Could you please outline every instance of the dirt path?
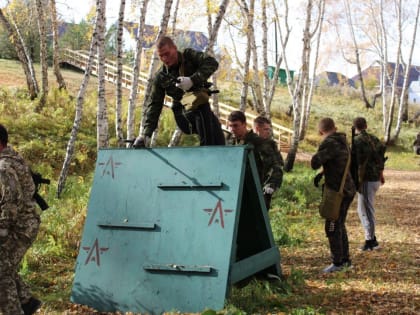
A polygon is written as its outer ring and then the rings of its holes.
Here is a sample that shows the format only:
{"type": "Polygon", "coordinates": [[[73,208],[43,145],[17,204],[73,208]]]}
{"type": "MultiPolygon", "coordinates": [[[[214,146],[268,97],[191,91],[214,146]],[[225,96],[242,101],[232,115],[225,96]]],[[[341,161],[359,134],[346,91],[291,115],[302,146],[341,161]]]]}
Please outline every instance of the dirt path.
{"type": "Polygon", "coordinates": [[[329,254],[326,239],[323,233],[323,224],[314,218],[314,228],[307,232],[309,241],[303,248],[288,248],[282,249],[282,265],[286,275],[293,274],[293,270],[303,270],[305,275],[305,286],[298,291],[295,300],[286,299],[285,303],[296,303],[296,306],[327,310],[327,314],[420,314],[420,308],[420,242],[419,238],[420,198],[420,172],[410,172],[390,170],[385,170],[386,183],[381,187],[377,195],[376,207],[377,215],[377,237],[382,249],[371,252],[362,252],[358,249],[364,242],[363,231],[356,210],[356,201],[351,206],[347,222],[351,253],[354,269],[341,273],[325,275],[319,271],[329,263],[329,254]]]}

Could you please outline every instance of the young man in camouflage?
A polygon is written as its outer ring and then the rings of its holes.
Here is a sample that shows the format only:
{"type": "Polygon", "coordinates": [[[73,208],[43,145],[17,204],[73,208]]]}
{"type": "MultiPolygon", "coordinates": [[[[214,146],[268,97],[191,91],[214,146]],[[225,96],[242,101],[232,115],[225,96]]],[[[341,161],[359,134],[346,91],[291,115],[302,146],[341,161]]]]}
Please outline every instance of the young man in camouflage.
{"type": "MultiPolygon", "coordinates": [[[[347,144],[346,135],[343,133],[338,133],[334,121],[330,118],[322,118],[318,125],[319,133],[323,139],[316,154],[311,158],[311,167],[314,169],[323,168],[323,175],[325,179],[325,185],[339,192],[339,190],[348,159],[351,158],[349,154],[350,150],[347,144]]],[[[326,267],[323,271],[325,273],[335,272],[351,266],[348,238],[345,225],[348,209],[355,195],[355,187],[350,172],[348,172],[345,181],[343,192],[344,196],[340,208],[339,218],[335,221],[326,220],[325,225],[325,230],[329,243],[332,260],[332,264],[326,267]]]]}
{"type": "Polygon", "coordinates": [[[228,117],[228,125],[233,134],[233,138],[230,143],[235,145],[240,144],[252,144],[254,147],[254,154],[261,184],[263,185],[263,192],[267,209],[269,211],[272,194],[281,186],[283,174],[282,169],[282,165],[278,156],[278,153],[273,146],[272,140],[262,138],[252,131],[247,129],[246,118],[245,114],[240,111],[233,111],[228,117]]]}
{"type": "Polygon", "coordinates": [[[163,64],[156,74],[153,82],[151,94],[146,106],[145,115],[145,124],[140,136],[134,141],[134,147],[141,147],[148,146],[153,132],[156,128],[164,103],[165,95],[172,97],[172,109],[178,127],[186,134],[198,134],[200,139],[200,145],[225,145],[224,135],[219,120],[211,110],[209,102],[209,94],[207,79],[218,69],[218,62],[210,55],[187,48],[183,52],[179,52],[171,38],[167,37],[162,37],[157,44],[157,52],[163,64]]]}
{"type": "MultiPolygon", "coordinates": [[[[278,148],[277,142],[273,140],[272,135],[272,129],[271,122],[267,117],[259,116],[254,119],[253,125],[253,129],[256,134],[263,139],[269,142],[277,156],[281,169],[285,165],[281,154],[278,148]]],[[[272,196],[272,193],[267,193],[272,191],[268,189],[268,191],[264,192],[264,199],[268,210],[270,208],[272,196]]]]}
{"type": "Polygon", "coordinates": [[[40,223],[40,216],[33,197],[35,191],[35,187],[30,170],[21,156],[8,145],[8,134],[6,128],[0,124],[0,314],[5,315],[9,315],[34,314],[41,304],[40,301],[32,297],[28,286],[21,278],[18,273],[19,265],[25,254],[35,239],[37,235],[40,223]]]}
{"type": "Polygon", "coordinates": [[[376,193],[381,185],[386,182],[383,175],[384,165],[384,161],[382,157],[376,156],[375,151],[381,141],[376,136],[367,133],[367,123],[365,118],[361,117],[356,117],[353,122],[353,126],[357,135],[354,139],[353,150],[355,149],[358,168],[358,180],[359,184],[358,191],[358,201],[357,208],[358,214],[365,231],[365,243],[360,249],[364,251],[374,250],[379,248],[379,244],[376,238],[375,231],[375,213],[374,202],[376,193]]]}

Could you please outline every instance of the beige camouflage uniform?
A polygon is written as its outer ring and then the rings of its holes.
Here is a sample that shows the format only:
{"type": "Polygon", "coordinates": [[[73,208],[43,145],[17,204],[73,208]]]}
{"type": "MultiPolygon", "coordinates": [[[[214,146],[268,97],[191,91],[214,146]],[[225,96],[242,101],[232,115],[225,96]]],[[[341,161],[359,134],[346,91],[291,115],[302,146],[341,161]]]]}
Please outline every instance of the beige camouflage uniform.
{"type": "Polygon", "coordinates": [[[17,315],[24,314],[20,305],[27,302],[31,296],[28,285],[24,283],[18,273],[19,265],[26,252],[36,238],[39,229],[40,221],[40,216],[33,197],[35,188],[30,171],[28,167],[21,156],[10,147],[6,147],[0,153],[0,315],[17,315]]]}

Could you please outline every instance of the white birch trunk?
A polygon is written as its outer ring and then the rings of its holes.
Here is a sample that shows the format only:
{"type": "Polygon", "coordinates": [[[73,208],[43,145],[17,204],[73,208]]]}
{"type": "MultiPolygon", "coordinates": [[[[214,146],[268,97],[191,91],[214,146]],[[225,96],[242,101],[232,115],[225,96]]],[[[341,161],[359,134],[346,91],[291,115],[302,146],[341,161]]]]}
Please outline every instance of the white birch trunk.
{"type": "Polygon", "coordinates": [[[97,14],[100,18],[97,20],[98,28],[98,91],[97,116],[97,148],[103,148],[109,146],[109,130],[107,110],[105,87],[105,61],[105,36],[106,20],[105,16],[106,4],[106,0],[101,0],[100,5],[97,9],[97,14]]]}
{"type": "Polygon", "coordinates": [[[305,137],[307,128],[308,128],[312,101],[314,87],[318,61],[320,44],[322,32],[322,28],[324,19],[325,7],[325,0],[320,0],[318,3],[318,13],[316,26],[312,32],[311,37],[317,35],[315,43],[316,44],[314,60],[314,64],[312,67],[312,75],[308,78],[309,84],[307,92],[306,101],[302,123],[300,127],[300,138],[302,141],[305,137]]]}
{"type": "Polygon", "coordinates": [[[179,6],[180,0],[176,0],[175,7],[174,5],[174,10],[172,18],[172,21],[171,34],[174,35],[176,30],[177,20],[179,6]]]}
{"type": "Polygon", "coordinates": [[[382,102],[383,124],[383,131],[385,131],[387,124],[387,114],[388,110],[387,97],[387,90],[386,90],[388,79],[387,73],[388,53],[388,39],[387,35],[385,22],[384,17],[384,7],[383,0],[380,0],[380,24],[381,28],[380,31],[381,37],[380,35],[381,47],[381,86],[380,86],[382,94],[382,102]]]}
{"type": "MultiPolygon", "coordinates": [[[[209,27],[209,41],[207,50],[211,49],[211,51],[212,51],[217,40],[217,37],[220,29],[221,23],[222,22],[229,4],[230,0],[222,0],[221,5],[220,3],[218,13],[212,26],[209,27]]],[[[210,23],[211,25],[211,21],[210,19],[210,23]]]]}
{"type": "Polygon", "coordinates": [[[133,74],[133,80],[131,86],[129,101],[127,119],[127,139],[135,139],[135,126],[134,124],[135,110],[137,99],[137,95],[138,79],[140,70],[143,39],[144,34],[146,13],[149,0],[143,0],[142,4],[140,8],[140,13],[138,31],[136,42],[136,49],[134,61],[133,74]]]}
{"type": "Polygon", "coordinates": [[[280,39],[280,46],[282,51],[278,58],[277,57],[276,65],[269,89],[268,100],[266,100],[266,105],[271,109],[271,104],[274,96],[277,85],[278,76],[281,65],[284,57],[285,63],[285,67],[287,79],[287,84],[290,96],[292,96],[292,91],[291,87],[292,81],[287,63],[285,51],[291,31],[288,20],[289,16],[289,9],[287,0],[284,1],[284,12],[281,18],[278,12],[276,4],[274,0],[272,0],[272,4],[275,16],[277,22],[276,27],[279,33],[280,39]],[[284,21],[285,32],[284,36],[280,23],[280,20],[284,21]]]}
{"type": "MultiPolygon", "coordinates": [[[[149,70],[148,81],[147,86],[145,90],[144,101],[142,107],[142,117],[140,127],[140,135],[142,131],[145,118],[145,112],[146,104],[150,95],[152,87],[152,83],[154,74],[158,65],[159,60],[156,49],[155,50],[151,62],[149,70]]],[[[165,35],[167,31],[171,8],[173,0],[165,0],[164,10],[163,12],[159,30],[156,40],[157,41],[163,36],[165,35]]]]}
{"type": "Polygon", "coordinates": [[[269,98],[268,96],[269,94],[270,80],[267,73],[268,69],[268,37],[267,14],[267,0],[262,0],[261,4],[262,18],[261,29],[262,27],[262,46],[263,54],[262,52],[263,60],[263,100],[265,116],[269,118],[271,117],[271,104],[267,102],[269,98]]]}
{"type": "Polygon", "coordinates": [[[398,0],[396,9],[397,9],[398,36],[397,56],[396,57],[395,67],[393,73],[391,96],[389,108],[384,140],[387,145],[391,139],[391,131],[394,117],[395,105],[397,89],[397,85],[399,74],[401,55],[402,33],[402,29],[401,25],[402,21],[401,10],[402,10],[401,3],[402,0],[398,0]]]}
{"type": "Polygon", "coordinates": [[[38,92],[38,88],[34,74],[31,69],[32,65],[29,62],[26,53],[26,49],[23,42],[21,38],[17,32],[17,28],[14,29],[0,8],[0,22],[4,27],[7,31],[12,44],[16,52],[23,69],[27,83],[28,91],[31,100],[36,99],[38,92]]]}
{"type": "MultiPolygon", "coordinates": [[[[415,19],[413,35],[411,40],[411,44],[408,62],[407,61],[404,77],[404,81],[400,97],[399,105],[399,109],[397,123],[395,130],[395,134],[393,135],[392,140],[394,142],[397,140],[402,127],[403,117],[406,104],[406,96],[408,84],[409,75],[411,67],[412,60],[416,39],[419,22],[420,4],[420,0],[418,0],[416,15],[415,19]]],[[[398,30],[402,33],[402,29],[398,30]]]]}
{"type": "Polygon", "coordinates": [[[247,24],[247,32],[248,46],[250,46],[250,59],[252,56],[253,74],[253,78],[251,86],[253,90],[254,102],[254,106],[256,111],[260,113],[263,109],[263,104],[261,86],[259,77],[258,62],[257,50],[255,37],[254,26],[254,20],[255,0],[250,0],[250,5],[247,4],[246,0],[241,0],[241,8],[242,12],[247,24]]]}
{"type": "Polygon", "coordinates": [[[48,81],[48,62],[46,37],[44,9],[42,5],[42,0],[36,0],[36,8],[38,21],[38,27],[40,39],[40,58],[42,78],[42,85],[41,96],[38,104],[35,110],[39,111],[45,106],[47,99],[49,90],[48,81]]]}
{"type": "Polygon", "coordinates": [[[360,58],[360,51],[358,42],[355,33],[353,20],[349,0],[344,0],[346,17],[347,17],[347,23],[349,27],[352,40],[354,48],[355,58],[355,60],[359,77],[360,83],[360,87],[362,95],[362,98],[365,104],[366,108],[372,108],[372,106],[367,98],[366,94],[366,90],[364,80],[362,73],[361,63],[360,58]]]}
{"type": "Polygon", "coordinates": [[[53,68],[60,91],[62,89],[66,89],[66,84],[61,72],[60,67],[60,50],[58,40],[58,29],[57,20],[56,1],[54,0],[49,0],[50,2],[51,20],[52,25],[53,45],[53,68]]]}
{"type": "Polygon", "coordinates": [[[313,2],[312,0],[307,0],[306,15],[305,25],[303,33],[303,37],[302,60],[299,78],[293,94],[292,105],[293,103],[293,135],[290,149],[287,155],[285,163],[284,170],[288,171],[292,170],[296,156],[300,139],[300,127],[302,123],[302,111],[305,100],[305,91],[308,80],[309,68],[309,63],[311,48],[311,38],[310,27],[311,23],[313,2]]]}
{"type": "MultiPolygon", "coordinates": [[[[206,52],[214,56],[214,47],[217,41],[218,34],[220,29],[221,23],[225,15],[230,0],[223,0],[219,6],[218,12],[213,24],[212,21],[210,12],[208,12],[208,24],[209,42],[207,47],[206,52]]],[[[219,116],[218,94],[213,94],[212,97],[213,104],[212,102],[213,111],[218,118],[219,116]]],[[[214,89],[218,89],[217,82],[217,71],[212,77],[212,81],[214,89]]]]}
{"type": "MultiPolygon", "coordinates": [[[[57,188],[57,197],[59,198],[64,188],[70,166],[71,160],[73,156],[75,148],[75,145],[79,129],[81,124],[83,111],[84,98],[89,81],[91,72],[97,49],[97,43],[98,23],[95,23],[94,30],[92,36],[88,60],[81,85],[77,96],[77,100],[75,114],[75,118],[73,124],[72,129],[69,140],[67,145],[65,158],[63,164],[58,181],[57,188]]],[[[98,8],[100,0],[95,1],[98,8]]],[[[97,11],[96,20],[97,22],[99,18],[97,11]]]]}
{"type": "MultiPolygon", "coordinates": [[[[178,145],[181,140],[183,132],[181,130],[178,126],[176,126],[174,131],[169,142],[168,147],[173,147],[178,145]]],[[[179,0],[177,0],[175,4],[174,13],[172,19],[172,33],[174,36],[176,28],[177,17],[179,6],[179,0]]],[[[154,132],[152,136],[151,142],[151,146],[155,146],[158,134],[157,132],[154,132]]],[[[157,126],[157,130],[159,130],[160,122],[160,118],[157,126]]]]}
{"type": "Polygon", "coordinates": [[[117,142],[118,147],[124,147],[124,139],[122,121],[122,86],[123,64],[123,25],[126,0],[120,0],[119,12],[118,16],[117,35],[117,44],[116,48],[117,52],[116,60],[117,68],[116,93],[115,123],[115,127],[117,142]]]}
{"type": "Polygon", "coordinates": [[[240,8],[242,13],[243,19],[246,23],[246,31],[247,45],[245,55],[245,60],[243,66],[243,79],[241,92],[240,99],[240,103],[239,110],[244,112],[246,111],[249,83],[249,76],[251,53],[251,40],[249,32],[249,19],[247,13],[243,8],[244,0],[241,0],[240,8]]]}

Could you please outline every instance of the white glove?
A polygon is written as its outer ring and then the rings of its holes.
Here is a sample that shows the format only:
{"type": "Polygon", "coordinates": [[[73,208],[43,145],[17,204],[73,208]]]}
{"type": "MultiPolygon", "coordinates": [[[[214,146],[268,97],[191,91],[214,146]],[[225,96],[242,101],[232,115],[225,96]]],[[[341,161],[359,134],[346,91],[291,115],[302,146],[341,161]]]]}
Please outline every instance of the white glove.
{"type": "Polygon", "coordinates": [[[177,78],[178,83],[175,84],[175,86],[185,91],[188,91],[193,85],[193,83],[190,77],[185,77],[181,76],[177,78]]]}
{"type": "Polygon", "coordinates": [[[136,148],[144,148],[149,146],[150,144],[150,140],[151,140],[149,136],[140,136],[136,138],[133,144],[133,147],[136,148]]]}
{"type": "Polygon", "coordinates": [[[266,194],[270,195],[274,193],[275,189],[273,188],[268,184],[264,186],[263,189],[264,194],[266,194]]]}

